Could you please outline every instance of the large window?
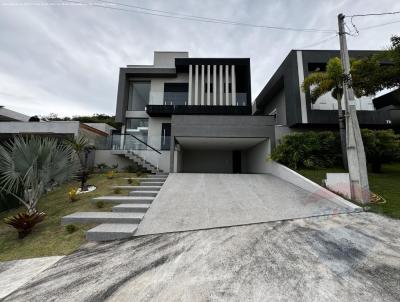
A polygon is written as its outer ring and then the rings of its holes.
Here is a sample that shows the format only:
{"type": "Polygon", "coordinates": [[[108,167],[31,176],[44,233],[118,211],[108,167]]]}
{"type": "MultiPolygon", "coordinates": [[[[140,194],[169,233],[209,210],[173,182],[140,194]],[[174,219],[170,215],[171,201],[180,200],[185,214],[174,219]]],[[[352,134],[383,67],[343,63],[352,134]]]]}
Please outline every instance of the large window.
{"type": "Polygon", "coordinates": [[[147,104],[148,105],[149,104],[150,92],[150,88],[151,84],[150,81],[132,81],[131,83],[130,81],[129,92],[128,111],[144,111],[147,104]]]}

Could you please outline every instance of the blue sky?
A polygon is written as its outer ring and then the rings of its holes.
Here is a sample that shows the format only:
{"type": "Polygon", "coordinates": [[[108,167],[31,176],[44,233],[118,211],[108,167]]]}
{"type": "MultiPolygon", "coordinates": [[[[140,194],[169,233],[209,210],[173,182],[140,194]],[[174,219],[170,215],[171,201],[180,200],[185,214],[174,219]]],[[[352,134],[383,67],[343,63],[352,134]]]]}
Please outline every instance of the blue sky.
{"type": "MultiPolygon", "coordinates": [[[[13,0],[0,0],[0,105],[30,115],[56,113],[60,116],[99,113],[114,114],[116,99],[119,67],[129,64],[152,64],[153,50],[166,50],[189,51],[191,57],[247,57],[251,58],[253,100],[259,92],[291,49],[334,49],[338,49],[338,40],[334,34],[270,30],[263,28],[244,27],[180,20],[113,10],[84,5],[66,5],[60,0],[13,0]],[[321,44],[311,45],[324,40],[321,44]]],[[[144,0],[116,0],[116,2],[213,18],[226,19],[248,23],[276,26],[331,29],[337,29],[337,15],[340,11],[347,15],[362,13],[392,11],[400,10],[400,2],[393,0],[374,1],[370,0],[337,1],[291,0],[270,1],[248,0],[204,0],[200,1],[144,0]]],[[[388,46],[391,35],[400,33],[400,15],[379,17],[359,18],[354,20],[360,31],[360,36],[348,38],[349,49],[381,49],[388,46]],[[399,21],[396,23],[371,29],[361,29],[369,26],[399,21]]],[[[96,0],[76,0],[84,2],[96,2],[96,0]]]]}

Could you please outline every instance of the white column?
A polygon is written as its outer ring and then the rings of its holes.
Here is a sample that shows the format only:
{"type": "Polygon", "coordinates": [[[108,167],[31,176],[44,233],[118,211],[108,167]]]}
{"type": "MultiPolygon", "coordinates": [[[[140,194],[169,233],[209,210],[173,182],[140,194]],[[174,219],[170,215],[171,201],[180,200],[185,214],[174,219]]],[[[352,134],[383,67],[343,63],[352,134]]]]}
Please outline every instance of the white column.
{"type": "Polygon", "coordinates": [[[212,105],[217,105],[217,66],[215,65],[213,65],[213,101],[212,105]]]}
{"type": "Polygon", "coordinates": [[[125,139],[125,135],[124,135],[126,131],[126,126],[124,125],[122,125],[121,130],[120,144],[120,148],[121,150],[124,149],[125,139]]]}
{"type": "Polygon", "coordinates": [[[195,87],[194,92],[195,93],[194,98],[194,105],[198,105],[198,85],[199,87],[198,82],[198,72],[199,66],[197,65],[195,65],[195,79],[194,83],[195,87]]]}
{"type": "Polygon", "coordinates": [[[188,95],[188,100],[187,104],[190,105],[192,105],[192,65],[189,65],[189,78],[188,95]]]}
{"type": "Polygon", "coordinates": [[[235,65],[232,65],[231,68],[231,78],[232,96],[232,105],[235,106],[237,105],[236,94],[236,80],[235,69],[235,65]]]}
{"type": "Polygon", "coordinates": [[[210,65],[207,65],[207,104],[209,107],[210,103],[210,82],[211,78],[210,73],[210,65]]]}
{"type": "Polygon", "coordinates": [[[219,105],[224,105],[223,94],[224,89],[223,82],[223,66],[221,65],[219,65],[219,105]]]}
{"type": "Polygon", "coordinates": [[[205,87],[205,66],[203,65],[201,65],[201,82],[200,93],[201,105],[204,105],[204,101],[205,87]]]}
{"type": "Polygon", "coordinates": [[[225,103],[227,106],[231,105],[229,95],[229,67],[227,64],[225,67],[225,96],[226,100],[225,103]]]}

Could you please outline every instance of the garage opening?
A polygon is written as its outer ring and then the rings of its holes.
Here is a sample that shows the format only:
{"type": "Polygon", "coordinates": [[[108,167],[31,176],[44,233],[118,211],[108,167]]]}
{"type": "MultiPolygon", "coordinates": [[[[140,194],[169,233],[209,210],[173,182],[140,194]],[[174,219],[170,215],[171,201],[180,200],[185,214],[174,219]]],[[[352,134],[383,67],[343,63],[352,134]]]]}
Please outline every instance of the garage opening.
{"type": "MultiPolygon", "coordinates": [[[[222,138],[188,137],[177,137],[176,140],[179,145],[179,149],[177,159],[178,172],[185,173],[249,173],[247,165],[249,161],[248,157],[249,151],[259,144],[268,141],[266,138],[222,138]]],[[[266,158],[266,154],[262,156],[266,158]]]]}

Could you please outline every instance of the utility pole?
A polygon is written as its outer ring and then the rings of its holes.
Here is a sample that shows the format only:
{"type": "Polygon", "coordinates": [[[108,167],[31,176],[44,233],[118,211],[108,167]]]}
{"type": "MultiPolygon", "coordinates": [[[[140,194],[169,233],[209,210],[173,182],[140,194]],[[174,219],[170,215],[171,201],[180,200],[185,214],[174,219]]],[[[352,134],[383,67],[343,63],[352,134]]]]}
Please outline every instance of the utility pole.
{"type": "Polygon", "coordinates": [[[370,197],[366,159],[365,152],[360,129],[357,117],[354,96],[354,92],[351,86],[350,61],[347,46],[345,27],[344,21],[345,17],[343,14],[339,14],[338,18],[340,46],[340,51],[342,66],[344,71],[345,79],[343,86],[343,95],[345,102],[345,107],[346,111],[345,115],[346,127],[346,146],[348,165],[350,180],[351,195],[353,200],[360,202],[364,204],[370,202],[370,197]]]}

